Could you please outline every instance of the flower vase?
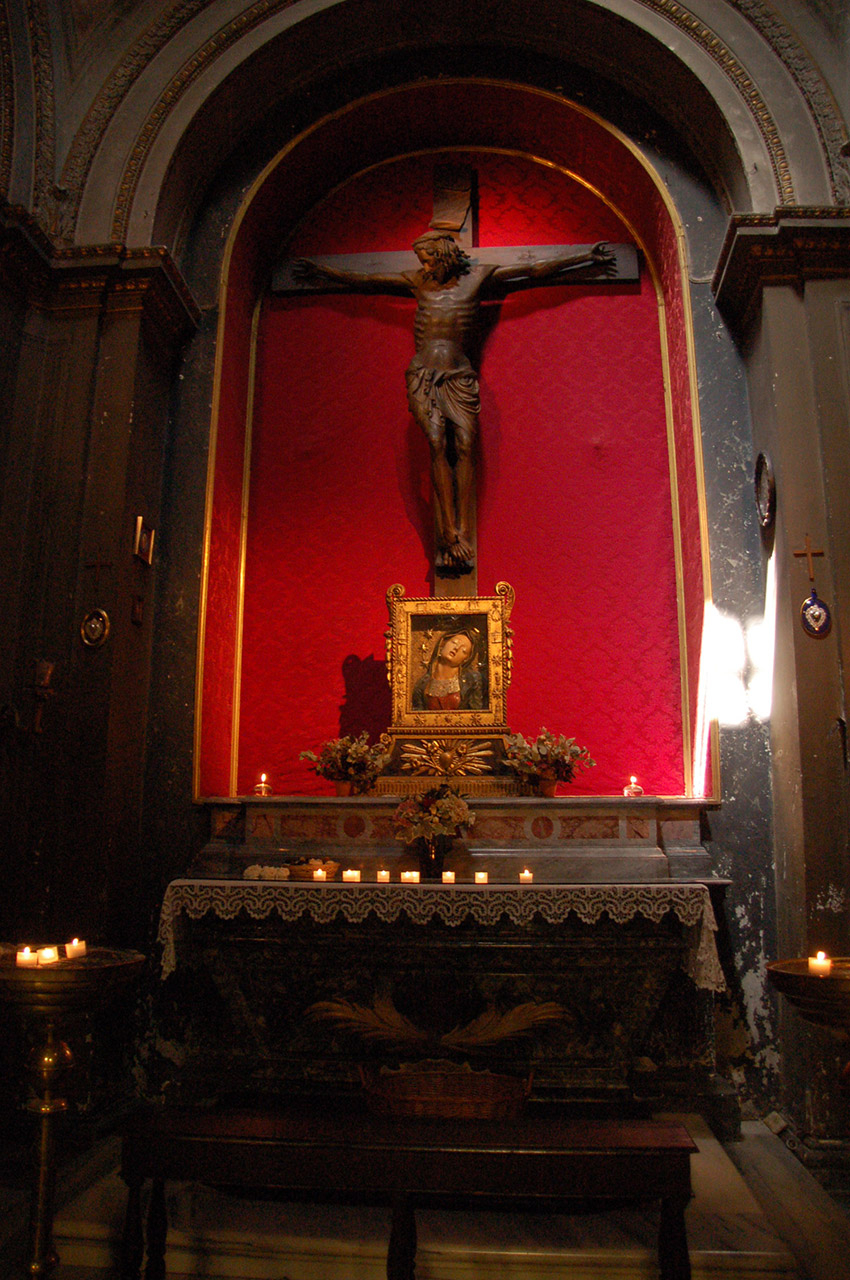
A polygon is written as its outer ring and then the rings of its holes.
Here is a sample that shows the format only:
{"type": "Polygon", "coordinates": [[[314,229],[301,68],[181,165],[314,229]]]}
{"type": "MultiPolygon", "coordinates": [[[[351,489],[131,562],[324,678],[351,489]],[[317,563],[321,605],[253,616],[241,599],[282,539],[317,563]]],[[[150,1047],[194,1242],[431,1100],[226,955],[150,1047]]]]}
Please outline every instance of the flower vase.
{"type": "Polygon", "coordinates": [[[414,843],[419,863],[420,877],[422,881],[441,881],[445,857],[451,847],[452,837],[445,835],[436,835],[431,837],[420,837],[414,843]]]}
{"type": "Polygon", "coordinates": [[[557,781],[555,777],[540,776],[538,780],[538,793],[543,797],[551,798],[555,796],[557,781]]]}
{"type": "Polygon", "coordinates": [[[353,785],[351,780],[335,780],[334,784],[337,797],[338,796],[348,796],[352,794],[352,787],[353,785]]]}

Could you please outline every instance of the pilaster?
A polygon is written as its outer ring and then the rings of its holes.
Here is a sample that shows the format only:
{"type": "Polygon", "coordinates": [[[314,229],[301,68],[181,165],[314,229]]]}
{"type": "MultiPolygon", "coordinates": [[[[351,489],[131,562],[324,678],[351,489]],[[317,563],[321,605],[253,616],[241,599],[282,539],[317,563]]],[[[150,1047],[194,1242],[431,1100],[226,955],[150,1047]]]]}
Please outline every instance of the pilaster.
{"type": "MultiPolygon", "coordinates": [[[[819,947],[834,955],[846,954],[850,932],[850,870],[848,864],[848,763],[845,688],[850,615],[850,515],[847,500],[850,464],[850,209],[781,209],[773,215],[736,217],[730,226],[714,278],[715,294],[747,356],[753,426],[753,460],[762,451],[771,459],[776,485],[775,522],[762,530],[765,578],[775,581],[775,649],[771,742],[779,958],[810,955],[819,947]],[[801,606],[814,587],[831,612],[831,627],[816,637],[806,633],[801,623],[801,606]]],[[[806,1077],[811,1031],[784,1016],[782,1046],[789,1109],[810,1134],[823,1136],[840,1131],[837,1077],[828,1085],[827,1057],[815,1090],[806,1077]]]]}
{"type": "Polygon", "coordinates": [[[134,552],[137,518],[149,529],[159,529],[164,445],[174,358],[198,319],[195,305],[166,252],[108,245],[77,251],[54,245],[24,213],[6,208],[0,228],[0,282],[6,313],[18,331],[10,343],[4,381],[13,389],[4,446],[7,464],[0,533],[10,552],[0,570],[5,606],[0,626],[10,674],[4,697],[15,726],[9,755],[12,850],[19,889],[5,934],[40,928],[119,938],[136,850],[142,783],[156,579],[156,554],[151,564],[134,552]],[[109,622],[102,636],[83,635],[84,622],[94,609],[109,622]],[[28,901],[46,903],[38,919],[31,918],[28,901]]]}

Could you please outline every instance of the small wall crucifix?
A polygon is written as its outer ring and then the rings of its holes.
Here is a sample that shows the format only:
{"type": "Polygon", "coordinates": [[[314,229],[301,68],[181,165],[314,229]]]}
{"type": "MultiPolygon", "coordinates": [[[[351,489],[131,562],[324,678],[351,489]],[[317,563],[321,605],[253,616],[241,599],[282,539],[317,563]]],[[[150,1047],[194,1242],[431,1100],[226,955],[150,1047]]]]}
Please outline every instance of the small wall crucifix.
{"type": "Polygon", "coordinates": [[[435,595],[477,594],[474,471],[480,400],[478,379],[469,357],[483,300],[503,296],[510,291],[545,284],[620,284],[640,279],[636,250],[630,245],[557,245],[483,249],[481,259],[471,256],[475,177],[471,170],[456,166],[438,166],[435,172],[434,214],[429,229],[413,243],[414,256],[397,252],[335,256],[284,262],[274,276],[273,287],[277,292],[350,291],[412,295],[417,302],[414,324],[415,352],[406,372],[408,404],[412,415],[428,439],[435,510],[435,595]]]}
{"type": "Polygon", "coordinates": [[[803,549],[794,551],[795,558],[806,558],[808,569],[808,575],[810,582],[814,583],[814,574],[813,557],[823,557],[824,553],[823,549],[814,549],[811,540],[810,536],[807,532],[803,549]]]}

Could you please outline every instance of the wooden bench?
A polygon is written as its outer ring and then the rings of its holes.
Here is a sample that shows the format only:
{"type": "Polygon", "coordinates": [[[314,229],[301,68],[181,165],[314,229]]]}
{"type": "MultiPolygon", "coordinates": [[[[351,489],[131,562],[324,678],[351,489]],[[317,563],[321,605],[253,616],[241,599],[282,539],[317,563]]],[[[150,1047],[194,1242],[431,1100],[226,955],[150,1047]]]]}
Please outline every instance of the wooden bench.
{"type": "Polygon", "coordinates": [[[121,1171],[129,1189],[122,1257],[122,1280],[139,1280],[145,1251],[140,1196],[145,1179],[152,1179],[147,1226],[146,1280],[164,1280],[167,1227],[163,1184],[172,1180],[268,1190],[302,1199],[336,1199],[392,1205],[392,1220],[387,1261],[387,1280],[413,1280],[416,1245],[415,1204],[434,1201],[456,1207],[487,1203],[518,1210],[531,1207],[567,1213],[572,1208],[660,1202],[658,1250],[661,1280],[691,1280],[684,1214],[691,1195],[690,1156],[696,1149],[686,1129],[679,1124],[649,1120],[584,1119],[550,1107],[507,1122],[395,1120],[374,1116],[349,1103],[345,1108],[307,1102],[295,1109],[276,1111],[169,1109],[139,1114],[125,1128],[121,1171]]]}

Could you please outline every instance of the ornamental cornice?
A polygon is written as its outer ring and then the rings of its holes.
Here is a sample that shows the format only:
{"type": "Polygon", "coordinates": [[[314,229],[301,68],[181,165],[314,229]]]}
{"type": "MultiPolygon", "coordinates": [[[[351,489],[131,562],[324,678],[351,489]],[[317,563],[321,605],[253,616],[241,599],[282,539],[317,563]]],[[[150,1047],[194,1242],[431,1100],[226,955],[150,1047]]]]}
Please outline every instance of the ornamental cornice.
{"type": "Polygon", "coordinates": [[[187,336],[199,323],[200,311],[166,248],[158,247],[129,249],[119,243],[72,248],[55,244],[26,210],[6,205],[0,218],[0,276],[33,308],[49,313],[94,311],[137,312],[150,322],[155,333],[167,342],[187,336]]]}
{"type": "Polygon", "coordinates": [[[712,282],[712,288],[719,308],[727,318],[742,328],[756,314],[764,288],[789,285],[801,291],[808,281],[850,279],[850,208],[782,206],[772,214],[739,214],[731,219],[712,282]]]}

